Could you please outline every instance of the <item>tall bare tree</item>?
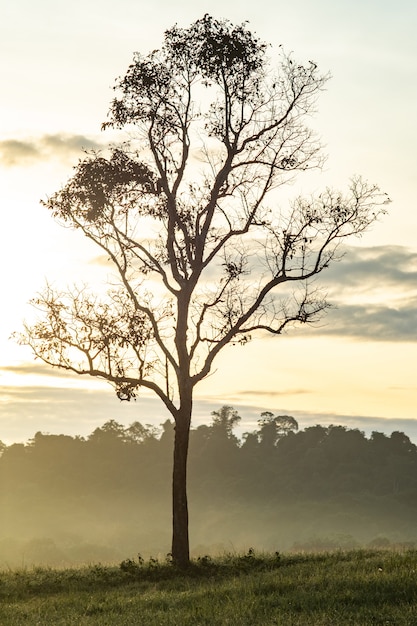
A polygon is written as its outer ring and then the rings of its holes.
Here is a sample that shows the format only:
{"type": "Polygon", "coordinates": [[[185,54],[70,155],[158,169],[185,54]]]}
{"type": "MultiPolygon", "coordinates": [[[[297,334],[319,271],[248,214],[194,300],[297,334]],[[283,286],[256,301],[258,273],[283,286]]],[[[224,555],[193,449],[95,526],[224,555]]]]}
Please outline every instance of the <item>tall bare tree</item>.
{"type": "Polygon", "coordinates": [[[305,124],[327,79],[312,61],[302,65],[283,52],[275,71],[267,58],[267,46],[243,26],[206,15],[186,29],[175,26],[165,32],[162,48],[146,56],[136,54],[124,77],[117,80],[116,95],[103,128],[126,129],[128,141],[103,153],[89,153],[78,165],[68,183],[44,203],[58,220],[80,231],[102,250],[114,267],[116,277],[106,295],[92,295],[85,289],[59,294],[49,288],[33,303],[44,312],[37,323],[26,327],[21,339],[45,363],[76,373],[102,378],[114,386],[119,399],[130,400],[141,387],[151,390],[162,400],[175,422],[172,555],[175,563],[184,567],[189,561],[188,515],[186,486],[187,456],[195,386],[208,375],[219,352],[231,342],[246,343],[256,331],[278,335],[295,323],[307,324],[316,320],[328,305],[310,281],[341,256],[337,247],[348,236],[361,234],[384,210],[385,197],[377,188],[355,178],[346,195],[328,189],[316,198],[298,198],[284,210],[280,205],[279,191],[296,173],[321,166],[321,146],[305,124]]]}

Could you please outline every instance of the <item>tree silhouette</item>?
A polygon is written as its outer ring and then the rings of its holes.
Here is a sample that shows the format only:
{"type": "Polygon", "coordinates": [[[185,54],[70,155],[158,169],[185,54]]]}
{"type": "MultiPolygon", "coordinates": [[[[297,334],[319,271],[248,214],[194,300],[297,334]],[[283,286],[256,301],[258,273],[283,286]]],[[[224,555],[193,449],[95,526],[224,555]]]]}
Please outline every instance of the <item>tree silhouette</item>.
{"type": "Polygon", "coordinates": [[[233,429],[241,419],[237,411],[232,406],[224,405],[218,410],[212,412],[212,425],[211,430],[214,435],[227,440],[236,440],[233,434],[233,429]]]}
{"type": "Polygon", "coordinates": [[[298,422],[291,416],[275,416],[271,411],[266,411],[261,414],[261,418],[257,421],[260,427],[259,434],[260,444],[266,449],[275,447],[279,440],[290,432],[298,431],[298,422]]]}
{"type": "Polygon", "coordinates": [[[162,47],[146,56],[136,54],[124,77],[117,80],[115,98],[103,128],[126,129],[128,141],[103,153],[90,153],[78,164],[69,183],[44,203],[58,221],[81,232],[104,252],[116,271],[106,296],[92,295],[85,288],[59,293],[49,288],[33,302],[44,313],[19,339],[46,363],[80,374],[102,378],[113,385],[120,400],[131,400],[140,388],[150,389],[162,400],[175,422],[173,477],[173,526],[172,555],[176,564],[185,565],[189,562],[188,514],[186,486],[188,445],[195,386],[208,375],[219,352],[232,342],[245,344],[257,330],[278,335],[291,325],[313,323],[328,306],[324,297],[312,285],[310,280],[340,257],[339,243],[349,235],[361,234],[383,211],[384,196],[375,187],[355,178],[346,195],[328,189],[316,198],[297,198],[287,210],[270,208],[280,189],[298,173],[322,165],[321,147],[304,121],[314,110],[316,98],[327,80],[312,61],[302,65],[283,52],[278,70],[270,71],[266,45],[251,33],[245,24],[238,25],[206,15],[187,28],[174,27],[166,31],[162,47]]]}

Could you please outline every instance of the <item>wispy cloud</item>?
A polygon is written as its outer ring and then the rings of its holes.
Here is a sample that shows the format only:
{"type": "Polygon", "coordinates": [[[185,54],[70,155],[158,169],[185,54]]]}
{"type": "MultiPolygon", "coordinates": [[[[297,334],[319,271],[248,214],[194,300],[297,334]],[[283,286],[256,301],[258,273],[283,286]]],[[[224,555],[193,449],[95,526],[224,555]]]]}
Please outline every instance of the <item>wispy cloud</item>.
{"type": "Polygon", "coordinates": [[[257,396],[274,397],[287,396],[302,395],[314,393],[312,390],[304,389],[288,389],[286,390],[240,390],[235,392],[235,396],[257,396]]]}
{"type": "Polygon", "coordinates": [[[75,156],[80,156],[83,150],[97,150],[104,147],[97,139],[83,135],[58,133],[59,134],[47,134],[36,137],[24,139],[6,139],[0,140],[0,164],[7,167],[29,165],[54,158],[67,161],[75,156]]]}
{"type": "Polygon", "coordinates": [[[48,365],[39,360],[35,360],[32,362],[22,362],[16,365],[4,365],[0,366],[0,378],[2,373],[21,376],[26,378],[25,382],[27,383],[28,377],[51,378],[58,378],[69,381],[91,381],[92,380],[90,376],[81,376],[73,372],[48,365]]]}
{"type": "Polygon", "coordinates": [[[0,366],[0,372],[15,374],[26,376],[31,375],[65,378],[81,378],[77,375],[39,362],[31,363],[25,363],[27,362],[16,365],[8,365],[0,366]]]}

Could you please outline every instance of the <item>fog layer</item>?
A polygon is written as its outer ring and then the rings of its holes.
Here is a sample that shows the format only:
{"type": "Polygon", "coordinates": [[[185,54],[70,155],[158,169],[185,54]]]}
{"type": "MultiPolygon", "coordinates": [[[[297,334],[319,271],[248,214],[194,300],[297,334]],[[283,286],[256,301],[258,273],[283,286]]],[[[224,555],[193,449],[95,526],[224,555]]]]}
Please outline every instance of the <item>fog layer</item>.
{"type": "MultiPolygon", "coordinates": [[[[233,433],[240,418],[236,411],[226,406],[213,413],[211,423],[192,430],[189,463],[190,533],[193,556],[243,550],[272,550],[348,548],[371,543],[385,544],[417,541],[417,448],[404,433],[394,432],[390,437],[376,431],[368,438],[360,431],[338,426],[314,426],[299,432],[294,418],[265,413],[260,416],[257,430],[239,439],[233,433]]],[[[136,422],[126,428],[110,420],[86,438],[37,433],[27,444],[3,445],[0,460],[0,568],[41,564],[65,566],[97,562],[116,562],[136,555],[165,557],[170,549],[171,521],[171,462],[174,426],[167,420],[159,430],[136,422]]]]}

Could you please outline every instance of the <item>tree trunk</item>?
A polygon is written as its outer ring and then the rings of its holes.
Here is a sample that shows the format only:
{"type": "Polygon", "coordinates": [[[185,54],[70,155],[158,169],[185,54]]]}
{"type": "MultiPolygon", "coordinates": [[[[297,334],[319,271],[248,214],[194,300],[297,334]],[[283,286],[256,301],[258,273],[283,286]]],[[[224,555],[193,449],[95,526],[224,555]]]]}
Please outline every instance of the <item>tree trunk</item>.
{"type": "Polygon", "coordinates": [[[189,544],[188,521],[187,484],[187,464],[189,437],[191,418],[191,400],[189,406],[180,408],[176,421],[174,447],[172,494],[173,530],[172,539],[172,556],[174,564],[180,567],[186,567],[189,563],[189,544]]]}

